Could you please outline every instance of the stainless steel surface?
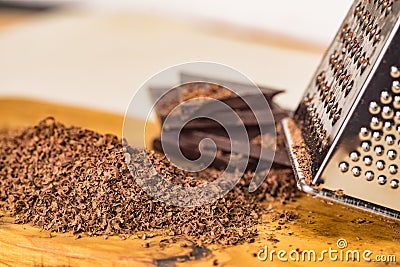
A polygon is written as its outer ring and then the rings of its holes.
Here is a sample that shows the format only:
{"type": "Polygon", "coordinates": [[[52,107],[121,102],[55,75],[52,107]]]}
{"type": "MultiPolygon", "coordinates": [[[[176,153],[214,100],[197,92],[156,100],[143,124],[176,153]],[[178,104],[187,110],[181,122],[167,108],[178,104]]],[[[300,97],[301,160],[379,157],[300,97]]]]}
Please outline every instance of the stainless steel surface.
{"type": "MultiPolygon", "coordinates": [[[[384,216],[400,220],[400,211],[392,209],[370,202],[370,201],[346,195],[337,194],[335,190],[330,190],[325,188],[317,187],[307,183],[303,173],[302,167],[299,163],[298,158],[296,154],[293,149],[293,146],[296,145],[293,139],[293,137],[288,125],[288,119],[284,119],[282,122],[282,129],[285,135],[285,140],[293,167],[298,188],[306,193],[314,196],[320,198],[339,203],[360,209],[378,214],[384,216]]],[[[343,172],[347,172],[349,165],[343,161],[338,168],[342,168],[343,172]]],[[[371,180],[369,174],[373,173],[370,171],[366,171],[366,179],[371,182],[374,178],[374,173],[371,180]]],[[[370,192],[368,193],[372,194],[375,192],[370,192]]],[[[399,186],[397,183],[395,186],[399,186]]],[[[397,201],[395,198],[393,201],[397,201]]]]}
{"type": "MultiPolygon", "coordinates": [[[[354,2],[340,29],[322,61],[294,116],[295,122],[301,130],[303,139],[309,148],[312,159],[312,185],[321,185],[325,196],[337,199],[334,193],[325,193],[342,189],[347,198],[359,201],[363,207],[376,212],[399,218],[400,210],[399,168],[400,162],[400,43],[400,1],[386,0],[359,0],[354,2]]],[[[356,202],[344,199],[347,204],[356,202]]]]}

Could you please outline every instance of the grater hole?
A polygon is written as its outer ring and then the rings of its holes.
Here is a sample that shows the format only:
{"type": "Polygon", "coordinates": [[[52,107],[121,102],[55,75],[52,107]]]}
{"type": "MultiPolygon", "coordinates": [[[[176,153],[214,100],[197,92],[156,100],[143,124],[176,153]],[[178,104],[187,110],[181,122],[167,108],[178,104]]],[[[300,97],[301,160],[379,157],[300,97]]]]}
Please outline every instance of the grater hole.
{"type": "Polygon", "coordinates": [[[374,36],[379,35],[381,33],[382,27],[378,27],[378,25],[376,25],[377,27],[375,30],[374,34],[372,35],[374,36]]]}
{"type": "Polygon", "coordinates": [[[383,134],[382,131],[374,131],[372,135],[373,139],[376,141],[380,141],[382,137],[383,134]]]}
{"type": "Polygon", "coordinates": [[[361,69],[360,71],[360,75],[362,75],[367,67],[368,67],[369,63],[369,58],[367,58],[364,56],[362,56],[358,61],[359,65],[361,69]]]}
{"type": "Polygon", "coordinates": [[[339,66],[337,65],[341,63],[340,62],[338,58],[337,51],[334,51],[329,62],[331,67],[331,70],[333,70],[335,75],[336,70],[336,66],[339,66]]]}
{"type": "Polygon", "coordinates": [[[395,160],[397,156],[397,152],[394,150],[389,150],[387,154],[389,159],[391,160],[395,160]]]}
{"type": "Polygon", "coordinates": [[[400,122],[400,111],[396,111],[395,118],[396,121],[399,122],[400,122]]]}
{"type": "Polygon", "coordinates": [[[322,141],[321,145],[323,149],[326,149],[327,148],[329,144],[328,140],[326,140],[326,138],[322,141]]]}
{"type": "Polygon", "coordinates": [[[343,62],[339,62],[342,63],[336,68],[336,72],[335,74],[334,72],[335,76],[339,77],[343,75],[344,71],[345,71],[344,68],[343,62]]]}
{"type": "Polygon", "coordinates": [[[309,113],[311,118],[314,118],[316,115],[316,110],[313,106],[312,104],[311,106],[307,107],[307,109],[309,113]]]}
{"type": "Polygon", "coordinates": [[[382,110],[382,117],[385,119],[389,119],[393,118],[394,114],[394,112],[392,108],[388,106],[384,106],[382,110]]]}
{"type": "Polygon", "coordinates": [[[320,95],[323,99],[324,99],[325,103],[332,97],[332,93],[330,89],[330,86],[325,82],[326,83],[322,84],[320,95]]]}
{"type": "Polygon", "coordinates": [[[341,91],[343,92],[346,88],[349,83],[351,76],[352,75],[346,75],[343,79],[342,83],[341,84],[341,91]]]}
{"type": "Polygon", "coordinates": [[[326,97],[330,99],[328,101],[324,101],[324,108],[326,108],[325,111],[326,114],[330,113],[330,114],[329,118],[331,119],[332,118],[334,113],[333,109],[333,105],[331,101],[330,103],[331,99],[330,101],[331,96],[326,97]]]}
{"type": "Polygon", "coordinates": [[[386,91],[382,91],[381,94],[381,95],[380,99],[381,103],[386,104],[388,104],[392,102],[392,97],[389,92],[385,90],[386,91]]]}
{"type": "Polygon", "coordinates": [[[312,107],[313,105],[314,104],[310,104],[312,100],[313,98],[314,100],[314,96],[313,96],[309,93],[308,92],[304,98],[304,102],[305,102],[307,106],[307,111],[311,105],[312,107]]]}
{"type": "Polygon", "coordinates": [[[385,169],[385,162],[382,160],[378,160],[376,163],[376,165],[377,169],[381,171],[385,169]]]}
{"type": "Polygon", "coordinates": [[[346,162],[341,162],[339,165],[339,170],[340,168],[341,172],[345,173],[346,172],[349,170],[349,164],[346,162]]]}
{"type": "Polygon", "coordinates": [[[381,39],[381,37],[377,32],[377,35],[376,33],[372,39],[374,47],[381,39]]]}
{"type": "Polygon", "coordinates": [[[338,86],[342,88],[343,88],[343,83],[349,78],[347,77],[351,77],[348,74],[348,70],[344,69],[342,74],[338,77],[338,86]]]}
{"type": "Polygon", "coordinates": [[[369,133],[370,133],[367,127],[362,127],[360,131],[360,137],[363,138],[367,138],[369,137],[369,133]]]}
{"type": "Polygon", "coordinates": [[[370,127],[374,130],[378,130],[382,128],[382,123],[383,125],[382,121],[380,121],[378,117],[372,117],[371,120],[370,127]]]}
{"type": "Polygon", "coordinates": [[[394,179],[390,181],[390,185],[392,189],[397,189],[399,186],[399,180],[398,179],[394,179]]]}
{"type": "Polygon", "coordinates": [[[322,71],[316,78],[316,80],[315,85],[318,86],[326,80],[326,78],[325,71],[322,71]]]}
{"type": "Polygon", "coordinates": [[[354,80],[351,80],[347,85],[345,91],[345,96],[347,97],[350,92],[352,89],[354,85],[354,80]]]}
{"type": "Polygon", "coordinates": [[[332,124],[333,125],[335,125],[340,118],[341,117],[342,109],[341,107],[335,114],[333,117],[332,124]]]}
{"type": "Polygon", "coordinates": [[[378,182],[381,186],[382,185],[386,184],[387,180],[387,177],[383,175],[380,175],[378,178],[378,182]]]}
{"type": "Polygon", "coordinates": [[[383,1],[381,8],[381,12],[384,13],[382,12],[386,12],[387,7],[388,9],[388,3],[389,5],[388,1],[383,1]]]}
{"type": "Polygon", "coordinates": [[[366,53],[365,52],[360,55],[355,63],[356,65],[356,69],[358,70],[361,66],[361,64],[365,58],[366,53]]]}
{"type": "Polygon", "coordinates": [[[396,144],[395,143],[395,141],[396,139],[394,135],[387,135],[385,139],[386,143],[391,146],[392,145],[396,144]]]}
{"type": "Polygon", "coordinates": [[[368,26],[368,41],[372,41],[372,39],[375,34],[377,30],[377,26],[372,24],[371,22],[368,26]]]}
{"type": "Polygon", "coordinates": [[[360,154],[356,151],[352,152],[350,154],[350,159],[354,162],[355,162],[359,161],[360,157],[360,154]]]}
{"type": "Polygon", "coordinates": [[[396,95],[394,99],[393,106],[394,108],[399,109],[400,109],[400,95],[396,95]]]}
{"type": "Polygon", "coordinates": [[[361,168],[359,167],[353,167],[352,170],[353,176],[358,177],[361,175],[361,168]]]}
{"type": "Polygon", "coordinates": [[[382,156],[384,153],[384,147],[379,145],[377,146],[375,146],[374,150],[377,155],[378,156],[382,156]]]}
{"type": "Polygon", "coordinates": [[[368,141],[363,141],[361,144],[361,146],[364,152],[366,152],[370,151],[371,147],[371,143],[368,141]]]}
{"type": "Polygon", "coordinates": [[[337,100],[336,99],[335,97],[334,100],[335,103],[333,107],[333,109],[336,113],[338,110],[338,108],[339,104],[337,100]]]}
{"type": "Polygon", "coordinates": [[[400,81],[393,81],[392,86],[392,92],[396,94],[400,93],[400,81]]]}
{"type": "Polygon", "coordinates": [[[369,106],[369,111],[370,113],[375,115],[380,113],[381,108],[380,107],[377,102],[373,101],[372,101],[369,106]]]}
{"type": "MultiPolygon", "coordinates": [[[[371,24],[371,14],[372,13],[368,12],[363,22],[363,27],[362,27],[364,31],[372,27],[370,26],[371,24]]],[[[364,33],[367,35],[368,33],[369,32],[364,33]]]]}
{"type": "Polygon", "coordinates": [[[390,72],[391,77],[394,78],[399,78],[400,76],[400,69],[396,66],[392,66],[390,72]]]}
{"type": "Polygon", "coordinates": [[[364,164],[367,166],[371,166],[373,161],[372,157],[370,156],[365,156],[363,159],[364,164]]]}
{"type": "Polygon", "coordinates": [[[378,38],[381,32],[381,28],[377,28],[373,36],[374,37],[378,36],[378,38]]]}
{"type": "Polygon", "coordinates": [[[391,12],[393,9],[393,1],[389,1],[387,7],[386,6],[385,16],[388,16],[391,12]]]}
{"type": "MultiPolygon", "coordinates": [[[[342,47],[341,51],[342,55],[346,55],[346,54],[348,50],[348,49],[345,48],[347,47],[342,47]]],[[[352,55],[350,56],[354,56],[352,54],[353,48],[350,53],[352,55]]]]}
{"type": "Polygon", "coordinates": [[[386,131],[390,131],[392,129],[393,125],[392,121],[386,121],[384,124],[384,128],[386,131]]]}
{"type": "MultiPolygon", "coordinates": [[[[353,14],[354,17],[357,17],[359,13],[360,13],[362,9],[361,5],[361,1],[356,7],[353,14]]],[[[377,0],[374,0],[375,3],[377,0]]]]}
{"type": "Polygon", "coordinates": [[[395,164],[391,164],[393,165],[390,165],[388,169],[389,169],[390,174],[394,175],[398,173],[398,166],[395,164]]]}
{"type": "Polygon", "coordinates": [[[375,175],[374,176],[374,172],[370,171],[368,171],[365,173],[365,177],[367,181],[371,181],[373,180],[375,175]]]}

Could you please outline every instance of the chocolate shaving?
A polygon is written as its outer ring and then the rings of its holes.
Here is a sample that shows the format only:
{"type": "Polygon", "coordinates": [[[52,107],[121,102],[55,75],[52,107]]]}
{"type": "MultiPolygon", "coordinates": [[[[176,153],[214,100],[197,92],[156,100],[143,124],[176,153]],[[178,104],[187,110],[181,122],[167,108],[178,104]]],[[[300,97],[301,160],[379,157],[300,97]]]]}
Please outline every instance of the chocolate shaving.
{"type": "Polygon", "coordinates": [[[294,120],[289,120],[288,122],[288,126],[292,136],[294,144],[292,147],[293,152],[296,156],[300,167],[305,179],[306,183],[310,185],[312,182],[313,177],[312,164],[312,160],[309,152],[309,148],[304,141],[301,134],[301,131],[293,121],[294,120]]]}

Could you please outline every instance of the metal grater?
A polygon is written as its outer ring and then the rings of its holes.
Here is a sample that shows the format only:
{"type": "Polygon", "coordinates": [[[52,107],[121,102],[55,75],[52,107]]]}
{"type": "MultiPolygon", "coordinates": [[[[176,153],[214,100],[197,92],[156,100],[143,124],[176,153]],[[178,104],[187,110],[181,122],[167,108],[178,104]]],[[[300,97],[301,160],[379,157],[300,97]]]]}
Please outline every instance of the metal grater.
{"type": "Polygon", "coordinates": [[[359,0],[354,2],[342,25],[324,57],[292,118],[283,120],[285,136],[299,187],[309,193],[394,218],[400,219],[400,190],[399,186],[400,174],[400,32],[400,0],[359,0]],[[310,165],[302,163],[294,148],[299,142],[290,127],[290,120],[300,129],[302,141],[309,150],[310,165]]]}

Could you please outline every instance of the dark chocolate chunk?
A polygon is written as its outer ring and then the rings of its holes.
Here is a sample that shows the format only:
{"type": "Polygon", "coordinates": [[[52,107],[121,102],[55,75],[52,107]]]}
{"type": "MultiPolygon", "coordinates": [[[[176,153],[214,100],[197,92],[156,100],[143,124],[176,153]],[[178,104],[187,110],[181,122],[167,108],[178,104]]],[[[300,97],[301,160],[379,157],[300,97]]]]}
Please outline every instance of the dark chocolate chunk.
{"type": "MultiPolygon", "coordinates": [[[[258,101],[260,96],[254,86],[227,81],[213,79],[196,75],[182,74],[181,79],[185,84],[174,89],[165,96],[159,103],[157,112],[160,117],[163,130],[169,132],[180,131],[180,147],[187,159],[197,159],[200,154],[198,146],[200,141],[205,138],[211,138],[215,142],[218,152],[213,166],[222,169],[229,163],[229,154],[233,153],[237,156],[250,157],[248,168],[256,168],[258,162],[260,166],[267,167],[271,160],[264,157],[271,154],[273,147],[266,148],[265,141],[261,145],[261,140],[267,137],[261,138],[260,134],[274,131],[269,128],[277,126],[283,118],[289,116],[289,112],[272,101],[274,96],[283,91],[263,87],[261,90],[272,111],[272,118],[266,109],[265,104],[251,110],[248,104],[252,105],[258,101]],[[240,125],[244,125],[248,134],[248,138],[244,140],[236,140],[235,151],[231,151],[231,141],[226,132],[234,133],[240,130],[240,125]],[[203,98],[190,102],[182,102],[197,97],[211,97],[227,104],[237,115],[237,119],[227,119],[231,113],[223,109],[221,105],[208,98],[203,98]],[[234,87],[233,91],[215,84],[209,84],[205,82],[213,82],[234,87]],[[250,141],[250,152],[246,153],[244,147],[250,141]],[[180,103],[177,112],[169,112],[180,103]],[[243,93],[242,98],[237,95],[232,91],[243,93]],[[192,118],[200,115],[202,117],[187,121],[192,118]],[[223,161],[222,157],[227,157],[223,161]]],[[[289,158],[283,146],[277,146],[275,154],[274,163],[283,166],[290,166],[289,158]]],[[[160,138],[154,141],[154,148],[162,153],[160,138]]],[[[173,148],[173,141],[165,138],[166,146],[173,148]]],[[[206,147],[203,152],[207,153],[206,147]]],[[[210,158],[213,153],[209,153],[210,158]]]]}

